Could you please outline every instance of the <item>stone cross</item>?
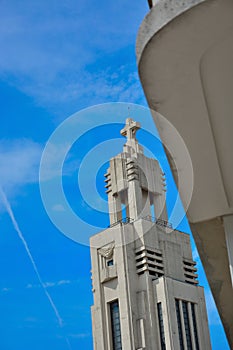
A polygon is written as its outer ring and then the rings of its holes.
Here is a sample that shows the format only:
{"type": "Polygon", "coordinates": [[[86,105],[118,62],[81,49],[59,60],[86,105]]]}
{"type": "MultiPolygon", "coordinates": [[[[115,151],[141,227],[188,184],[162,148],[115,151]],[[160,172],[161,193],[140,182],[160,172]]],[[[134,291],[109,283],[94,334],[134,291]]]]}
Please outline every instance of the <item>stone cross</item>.
{"type": "Polygon", "coordinates": [[[126,137],[127,138],[127,142],[132,143],[129,141],[135,140],[136,142],[136,133],[139,128],[140,130],[140,123],[136,122],[132,119],[131,118],[127,118],[125,127],[121,130],[121,135],[126,137]]]}

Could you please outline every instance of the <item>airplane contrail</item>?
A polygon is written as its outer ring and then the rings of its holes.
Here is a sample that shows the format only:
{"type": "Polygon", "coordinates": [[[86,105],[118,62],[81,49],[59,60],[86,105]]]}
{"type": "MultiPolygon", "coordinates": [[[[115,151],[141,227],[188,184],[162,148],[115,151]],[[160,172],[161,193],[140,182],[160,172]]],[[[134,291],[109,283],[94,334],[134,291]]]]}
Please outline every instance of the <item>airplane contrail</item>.
{"type": "MultiPolygon", "coordinates": [[[[10,204],[2,188],[0,186],[0,195],[7,211],[11,219],[13,225],[19,237],[23,244],[29,258],[32,264],[34,271],[45,294],[56,316],[58,323],[61,328],[63,327],[63,321],[58,311],[56,306],[53,301],[43,282],[35,262],[29,248],[27,243],[22,233],[16,220],[10,204]]],[[[68,338],[65,335],[66,342],[69,348],[71,350],[71,346],[68,338]]]]}

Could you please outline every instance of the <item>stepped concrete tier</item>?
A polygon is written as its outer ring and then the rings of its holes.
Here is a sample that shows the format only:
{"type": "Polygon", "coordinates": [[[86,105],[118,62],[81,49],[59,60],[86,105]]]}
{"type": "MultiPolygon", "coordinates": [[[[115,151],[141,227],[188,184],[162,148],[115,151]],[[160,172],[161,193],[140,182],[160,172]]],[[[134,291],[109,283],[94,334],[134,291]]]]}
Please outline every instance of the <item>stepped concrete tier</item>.
{"type": "MultiPolygon", "coordinates": [[[[229,343],[233,347],[233,241],[233,66],[233,0],[178,0],[162,1],[150,0],[149,4],[151,9],[140,27],[137,40],[137,57],[140,79],[149,105],[162,140],[167,145],[172,143],[162,121],[156,117],[158,112],[170,121],[178,131],[186,144],[192,160],[194,175],[194,187],[190,205],[187,214],[197,246],[229,343]]],[[[174,159],[168,154],[173,173],[182,173],[186,166],[179,153],[174,150],[175,160],[179,159],[179,165],[178,169],[174,167],[174,159]]],[[[183,199],[188,188],[183,187],[180,194],[183,199]]]]}

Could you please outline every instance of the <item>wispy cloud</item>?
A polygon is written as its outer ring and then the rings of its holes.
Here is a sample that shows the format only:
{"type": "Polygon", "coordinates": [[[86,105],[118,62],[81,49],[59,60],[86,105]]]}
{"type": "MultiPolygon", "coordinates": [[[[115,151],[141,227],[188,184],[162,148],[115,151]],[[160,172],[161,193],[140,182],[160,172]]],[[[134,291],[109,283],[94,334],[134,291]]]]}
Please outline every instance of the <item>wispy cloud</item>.
{"type": "Polygon", "coordinates": [[[52,209],[53,211],[58,212],[64,212],[65,210],[64,206],[60,204],[57,204],[53,206],[52,209]]]}
{"type": "Polygon", "coordinates": [[[6,140],[0,140],[0,185],[5,188],[9,189],[15,186],[38,181],[38,167],[41,155],[42,149],[41,145],[27,139],[21,139],[17,140],[10,141],[6,140]]]}
{"type": "Polygon", "coordinates": [[[23,320],[26,322],[31,323],[38,323],[38,318],[34,317],[27,317],[23,320]]]}
{"type": "MultiPolygon", "coordinates": [[[[44,282],[44,286],[47,288],[56,287],[64,285],[70,285],[71,283],[75,283],[78,281],[76,280],[61,280],[57,281],[50,281],[44,282]]],[[[29,284],[25,287],[28,289],[42,287],[38,284],[29,284]]]]}
{"type": "MultiPolygon", "coordinates": [[[[75,284],[79,282],[79,280],[75,280],[63,279],[64,280],[53,281],[49,281],[43,282],[44,287],[46,288],[50,288],[63,286],[68,285],[75,284]]],[[[41,284],[33,284],[29,283],[23,288],[28,289],[30,289],[41,288],[41,284]]],[[[0,290],[2,293],[6,293],[9,292],[13,290],[13,288],[9,287],[4,287],[0,290]]]]}
{"type": "Polygon", "coordinates": [[[62,176],[68,176],[78,169],[80,163],[79,159],[75,158],[70,151],[72,144],[65,142],[64,143],[62,139],[58,141],[61,143],[55,145],[51,143],[49,143],[49,147],[47,149],[46,154],[46,158],[42,161],[46,162],[46,166],[47,167],[43,166],[43,177],[40,173],[40,181],[46,181],[56,177],[60,177],[61,175],[61,170],[62,172],[62,176]],[[61,154],[66,154],[67,156],[65,166],[65,168],[60,168],[61,158],[61,154]]]}
{"type": "MultiPolygon", "coordinates": [[[[57,282],[57,285],[71,284],[72,282],[71,280],[61,280],[57,282]]],[[[74,283],[74,280],[73,282],[74,283]]]]}
{"type": "MultiPolygon", "coordinates": [[[[40,274],[36,263],[33,257],[30,249],[26,240],[25,239],[23,234],[19,227],[18,223],[16,219],[12,210],[12,208],[4,192],[0,186],[0,197],[2,201],[5,206],[10,218],[12,222],[12,224],[20,240],[24,247],[32,266],[39,283],[43,290],[52,309],[57,319],[59,325],[62,330],[63,326],[63,320],[61,317],[57,307],[54,302],[43,281],[40,274]]],[[[67,336],[65,334],[64,338],[66,342],[68,348],[71,350],[71,345],[67,336]]]]}
{"type": "MultiPolygon", "coordinates": [[[[209,286],[207,281],[204,282],[205,288],[204,290],[205,294],[205,298],[207,311],[209,323],[211,325],[220,325],[221,323],[213,296],[212,295],[211,290],[209,286]]],[[[199,256],[197,248],[195,246],[192,251],[194,261],[196,261],[198,270],[199,271],[202,269],[200,256],[199,256]]]]}
{"type": "Polygon", "coordinates": [[[207,308],[208,318],[210,325],[217,325],[221,324],[221,321],[219,316],[218,313],[211,291],[209,288],[205,288],[205,294],[206,304],[207,308]]]}
{"type": "Polygon", "coordinates": [[[197,246],[195,246],[192,251],[193,259],[194,261],[199,262],[200,262],[200,259],[197,248],[195,247],[197,246]]]}
{"type": "MultiPolygon", "coordinates": [[[[39,168],[41,157],[43,150],[43,146],[29,139],[3,140],[0,140],[0,185],[7,194],[10,199],[15,198],[18,194],[22,186],[29,184],[36,183],[39,181],[44,181],[61,175],[59,171],[53,169],[57,169],[54,165],[61,151],[61,147],[66,149],[68,145],[65,145],[50,147],[51,154],[46,153],[48,158],[47,162],[49,166],[44,173],[44,178],[39,178],[39,168]]],[[[79,160],[68,157],[65,169],[62,173],[62,176],[68,176],[74,172],[79,166],[79,160]]],[[[63,210],[61,206],[57,206],[53,209],[56,211],[61,211],[63,210]]],[[[0,201],[0,210],[5,210],[4,207],[0,201]]]]}
{"type": "Polygon", "coordinates": [[[43,282],[36,264],[28,245],[21,230],[20,229],[13,212],[10,204],[5,194],[1,188],[0,186],[0,196],[2,201],[5,206],[11,220],[14,228],[25,249],[25,250],[32,265],[34,271],[42,288],[43,288],[45,294],[55,314],[57,319],[60,326],[61,327],[63,327],[63,321],[53,300],[47,290],[46,287],[43,282]]]}
{"type": "Polygon", "coordinates": [[[104,69],[96,73],[84,72],[77,81],[71,83],[65,88],[61,94],[61,98],[65,101],[68,99],[77,100],[90,101],[94,104],[110,101],[114,101],[143,103],[144,99],[136,68],[133,64],[129,64],[115,68],[104,69]]]}
{"type": "Polygon", "coordinates": [[[33,2],[27,0],[16,4],[10,1],[2,3],[0,17],[1,24],[0,43],[1,48],[0,65],[0,77],[9,81],[23,92],[34,97],[37,103],[49,106],[55,104],[68,103],[76,101],[77,106],[86,91],[90,96],[90,90],[94,92],[97,103],[109,96],[114,100],[121,100],[130,99],[133,103],[138,96],[137,92],[139,84],[134,85],[134,77],[136,70],[135,60],[133,65],[128,65],[129,73],[122,69],[121,64],[129,61],[126,54],[122,54],[121,50],[126,49],[130,46],[133,53],[137,30],[147,8],[146,4],[138,2],[134,4],[134,11],[132,11],[131,5],[122,0],[117,5],[113,2],[104,0],[97,6],[96,1],[90,1],[88,12],[85,0],[76,1],[72,0],[58,3],[41,1],[33,2]],[[118,82],[106,67],[111,64],[119,76],[118,82]],[[131,24],[128,25],[129,12],[131,24]],[[108,23],[111,17],[111,25],[108,23]],[[109,57],[106,63],[105,57],[109,57]],[[121,10],[124,4],[124,11],[121,10]]]}
{"type": "MultiPolygon", "coordinates": [[[[0,140],[0,187],[3,188],[9,198],[12,199],[16,197],[23,186],[29,184],[38,182],[38,172],[40,159],[42,151],[42,147],[39,144],[27,139],[19,139],[17,140],[0,140]]],[[[5,211],[6,207],[1,200],[0,203],[0,211],[5,211]]]]}
{"type": "Polygon", "coordinates": [[[73,338],[78,339],[90,337],[90,333],[78,333],[76,334],[71,334],[67,335],[70,337],[68,338],[73,338]]]}

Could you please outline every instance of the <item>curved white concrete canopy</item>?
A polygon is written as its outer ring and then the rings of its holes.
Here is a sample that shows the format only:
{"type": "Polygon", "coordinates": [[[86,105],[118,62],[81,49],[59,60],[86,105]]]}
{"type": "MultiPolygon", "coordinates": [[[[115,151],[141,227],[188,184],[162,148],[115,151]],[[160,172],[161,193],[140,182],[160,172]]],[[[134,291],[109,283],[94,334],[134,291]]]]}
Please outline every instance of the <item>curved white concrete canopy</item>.
{"type": "MultiPolygon", "coordinates": [[[[202,261],[230,343],[233,348],[233,294],[229,266],[229,257],[232,253],[229,246],[227,251],[224,227],[224,216],[233,214],[233,0],[227,0],[171,0],[169,1],[155,1],[155,5],[146,17],[140,28],[137,41],[137,56],[140,78],[150,108],[163,114],[176,128],[184,140],[191,156],[194,173],[194,189],[190,205],[187,213],[202,261]]],[[[154,112],[154,118],[161,137],[165,144],[169,144],[169,136],[154,112]]],[[[178,171],[182,174],[186,164],[181,160],[179,169],[172,168],[174,174],[178,171]]],[[[186,189],[182,188],[180,194],[184,198],[186,189]]],[[[177,151],[176,158],[181,157],[177,151]]],[[[171,166],[174,162],[170,159],[171,166]]]]}

